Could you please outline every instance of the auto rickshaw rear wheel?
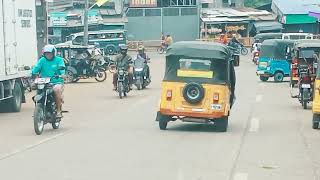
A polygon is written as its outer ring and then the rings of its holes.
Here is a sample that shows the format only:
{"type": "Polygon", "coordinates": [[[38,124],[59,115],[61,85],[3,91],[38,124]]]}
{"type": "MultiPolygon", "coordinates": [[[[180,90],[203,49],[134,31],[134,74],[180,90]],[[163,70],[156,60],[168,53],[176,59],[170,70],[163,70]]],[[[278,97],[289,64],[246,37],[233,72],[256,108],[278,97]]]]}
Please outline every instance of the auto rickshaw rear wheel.
{"type": "Polygon", "coordinates": [[[214,125],[216,129],[217,132],[226,132],[228,127],[228,117],[222,117],[224,118],[217,119],[214,121],[214,125]]]}
{"type": "Polygon", "coordinates": [[[166,130],[168,122],[170,121],[170,117],[165,115],[161,114],[161,112],[157,112],[156,122],[157,121],[159,122],[159,126],[160,130],[166,130]]]}
{"type": "Polygon", "coordinates": [[[314,114],[313,113],[312,127],[314,129],[319,129],[320,115],[314,114]]]}
{"type": "Polygon", "coordinates": [[[281,72],[279,71],[275,73],[274,76],[274,81],[277,82],[282,82],[284,78],[284,74],[281,72]]]}

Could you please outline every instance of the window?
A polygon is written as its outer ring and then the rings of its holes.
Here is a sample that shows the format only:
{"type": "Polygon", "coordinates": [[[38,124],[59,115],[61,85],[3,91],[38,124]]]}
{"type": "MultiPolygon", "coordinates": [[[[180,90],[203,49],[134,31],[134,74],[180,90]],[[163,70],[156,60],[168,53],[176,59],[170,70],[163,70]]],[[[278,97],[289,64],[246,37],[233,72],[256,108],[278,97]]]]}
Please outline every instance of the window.
{"type": "Polygon", "coordinates": [[[143,16],[143,9],[129,9],[129,10],[126,15],[129,17],[136,17],[143,16]]]}
{"type": "Polygon", "coordinates": [[[303,49],[305,50],[301,50],[300,57],[298,58],[314,58],[315,51],[311,49],[303,49]]]}
{"type": "Polygon", "coordinates": [[[79,36],[77,37],[73,40],[73,44],[77,45],[81,45],[83,42],[83,36],[79,36]]]}
{"type": "Polygon", "coordinates": [[[186,70],[203,71],[210,71],[211,63],[211,61],[209,60],[205,60],[189,59],[180,59],[179,61],[180,65],[180,69],[182,70],[186,70]]]}
{"type": "Polygon", "coordinates": [[[161,10],[159,9],[145,9],[145,16],[161,16],[161,10]]]}
{"type": "Polygon", "coordinates": [[[164,14],[162,15],[167,16],[179,16],[179,8],[164,8],[163,11],[164,14]]]}
{"type": "Polygon", "coordinates": [[[181,15],[197,15],[197,8],[182,8],[181,11],[181,15]]]}
{"type": "Polygon", "coordinates": [[[209,3],[202,3],[202,8],[209,8],[209,3]]]}

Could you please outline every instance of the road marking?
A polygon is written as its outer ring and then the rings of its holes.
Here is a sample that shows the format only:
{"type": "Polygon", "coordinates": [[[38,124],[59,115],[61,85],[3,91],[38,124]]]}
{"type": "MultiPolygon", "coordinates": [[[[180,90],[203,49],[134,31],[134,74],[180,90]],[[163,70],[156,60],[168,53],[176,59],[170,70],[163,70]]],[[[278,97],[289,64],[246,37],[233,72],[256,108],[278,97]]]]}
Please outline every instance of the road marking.
{"type": "Polygon", "coordinates": [[[256,102],[261,102],[263,98],[263,95],[256,95],[256,102]]]}
{"type": "Polygon", "coordinates": [[[235,173],[233,180],[248,180],[248,173],[237,173],[236,175],[235,173]]]}
{"type": "Polygon", "coordinates": [[[257,132],[259,129],[260,120],[257,118],[252,118],[250,121],[249,133],[250,132],[257,132]]]}
{"type": "Polygon", "coordinates": [[[185,179],[184,176],[183,172],[181,168],[178,169],[177,180],[184,180],[185,179]]]}
{"type": "Polygon", "coordinates": [[[0,161],[11,157],[18,154],[34,148],[40,145],[55,139],[61,136],[63,136],[67,134],[70,130],[65,131],[67,132],[60,133],[48,138],[42,140],[34,144],[29,145],[21,149],[17,150],[14,151],[0,156],[0,161]]]}

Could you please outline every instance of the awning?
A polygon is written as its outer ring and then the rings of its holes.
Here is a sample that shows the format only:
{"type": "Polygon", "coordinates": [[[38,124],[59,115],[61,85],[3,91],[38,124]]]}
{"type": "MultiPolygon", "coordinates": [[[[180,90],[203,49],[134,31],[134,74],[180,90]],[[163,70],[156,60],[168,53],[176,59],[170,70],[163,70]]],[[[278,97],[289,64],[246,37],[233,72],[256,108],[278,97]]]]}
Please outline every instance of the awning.
{"type": "Polygon", "coordinates": [[[309,14],[309,16],[316,17],[314,18],[320,19],[320,12],[314,12],[310,11],[309,14]]]}
{"type": "Polygon", "coordinates": [[[274,31],[279,30],[279,31],[283,29],[283,27],[281,23],[274,21],[266,21],[264,22],[256,22],[253,24],[255,28],[257,33],[270,31],[274,31]]]}

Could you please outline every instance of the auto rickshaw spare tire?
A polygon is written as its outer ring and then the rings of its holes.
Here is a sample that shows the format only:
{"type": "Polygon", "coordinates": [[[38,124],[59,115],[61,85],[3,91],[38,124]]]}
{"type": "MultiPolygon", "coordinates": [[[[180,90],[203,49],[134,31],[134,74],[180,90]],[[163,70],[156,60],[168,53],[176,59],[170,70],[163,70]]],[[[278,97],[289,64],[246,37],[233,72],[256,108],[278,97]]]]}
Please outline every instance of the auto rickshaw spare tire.
{"type": "Polygon", "coordinates": [[[116,46],[114,45],[108,45],[105,49],[105,53],[109,55],[113,55],[116,54],[117,50],[116,46]]]}
{"type": "Polygon", "coordinates": [[[204,97],[204,89],[202,85],[194,82],[193,82],[186,84],[186,85],[183,90],[183,96],[186,101],[191,104],[195,104],[200,102],[204,97]]]}

